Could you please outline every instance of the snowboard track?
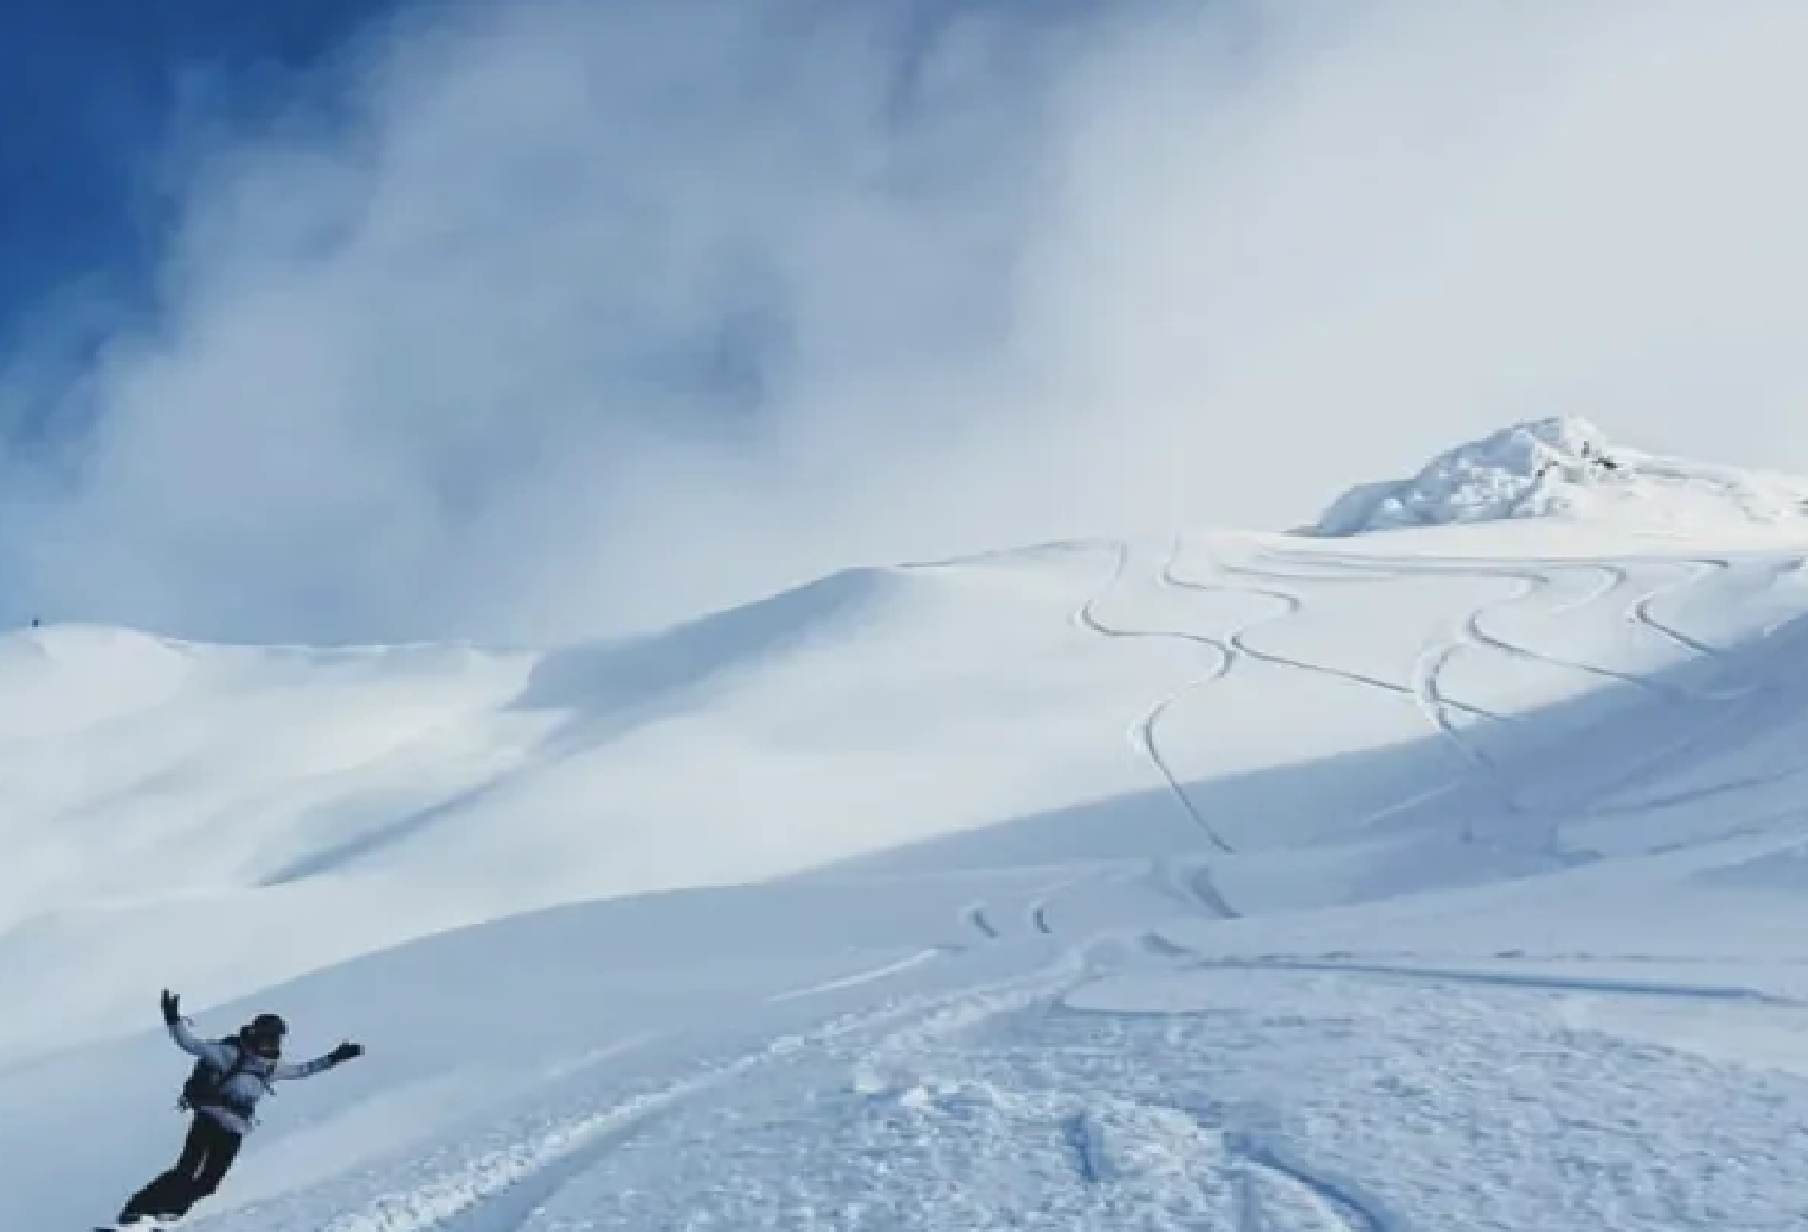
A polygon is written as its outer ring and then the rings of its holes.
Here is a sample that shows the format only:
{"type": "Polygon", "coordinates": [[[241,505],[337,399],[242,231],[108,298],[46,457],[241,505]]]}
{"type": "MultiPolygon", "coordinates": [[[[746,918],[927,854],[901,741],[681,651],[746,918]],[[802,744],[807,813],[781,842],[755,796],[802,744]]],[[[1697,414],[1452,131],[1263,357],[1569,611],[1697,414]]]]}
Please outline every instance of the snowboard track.
{"type": "MultiPolygon", "coordinates": [[[[1803,1007],[1803,1000],[1740,985],[1697,984],[1602,975],[1567,974],[1531,971],[1481,970],[1410,963],[1366,961],[1358,957],[1261,956],[1200,958],[1192,951],[1156,933],[1148,933],[1142,943],[1153,954],[1176,960],[1190,954],[1195,957],[1179,969],[1197,972],[1219,971],[1278,975],[1307,974],[1345,976],[1358,979],[1395,980],[1436,985],[1467,985],[1510,991],[1636,997],[1686,1001],[1727,1002],[1790,1008],[1803,1007]]],[[[1140,1015],[1143,1011],[1090,1009],[1061,1002],[1063,1010],[1076,1013],[1140,1015]]]]}
{"type": "MultiPolygon", "coordinates": [[[[1059,994],[1082,974],[1084,958],[1070,953],[1049,966],[1024,975],[944,993],[894,999],[875,1009],[841,1015],[771,1040],[749,1052],[703,1066],[698,1072],[649,1088],[596,1111],[572,1113],[550,1124],[524,1125],[509,1135],[506,1146],[489,1148],[444,1170],[423,1184],[377,1193],[352,1211],[335,1214],[325,1220],[270,1221],[277,1228],[312,1226],[323,1232],[512,1232],[525,1226],[567,1186],[602,1163],[616,1148],[665,1117],[741,1078],[797,1055],[873,1031],[885,1032],[878,1052],[895,1039],[914,1041],[1059,994]]],[[[253,1207],[235,1212],[235,1218],[280,1212],[279,1199],[261,1212],[253,1207]]]]}
{"type": "MultiPolygon", "coordinates": [[[[1180,569],[1182,553],[1177,551],[1162,568],[1162,585],[1200,593],[1251,594],[1277,601],[1282,609],[1273,616],[1237,631],[1228,641],[1237,654],[1276,666],[1315,674],[1395,695],[1415,705],[1427,724],[1471,776],[1479,775],[1491,783],[1509,814],[1518,810],[1509,775],[1479,743],[1468,738],[1452,714],[1462,714],[1483,721],[1512,722],[1510,718],[1450,696],[1442,684],[1442,674],[1463,642],[1460,634],[1432,643],[1418,654],[1406,684],[1326,664],[1301,659],[1252,645],[1249,636],[1257,626],[1280,622],[1303,612],[1307,604],[1302,596],[1261,583],[1293,581],[1366,581],[1382,579],[1383,574],[1329,573],[1307,577],[1225,562],[1207,542],[1203,549],[1213,568],[1221,574],[1252,579],[1257,585],[1224,585],[1186,576],[1180,569]]],[[[1382,808],[1363,820],[1373,822],[1462,788],[1463,777],[1438,788],[1382,808]]],[[[1479,839],[1472,830],[1470,841],[1479,839]]]]}
{"type": "MultiPolygon", "coordinates": [[[[1161,577],[1163,586],[1202,593],[1247,594],[1275,601],[1282,609],[1268,618],[1251,623],[1228,637],[1231,648],[1250,659],[1285,668],[1322,675],[1404,697],[1413,697],[1416,691],[1412,685],[1329,664],[1306,660],[1256,646],[1250,640],[1250,635],[1259,627],[1275,624],[1304,612],[1306,600],[1296,593],[1264,585],[1228,586],[1188,577],[1179,570],[1181,555],[1177,553],[1164,567],[1161,577]]],[[[1346,580],[1335,575],[1293,579],[1289,575],[1225,563],[1207,546],[1204,551],[1218,573],[1272,582],[1291,580],[1331,581],[1346,580]]],[[[1484,720],[1509,721],[1505,716],[1453,698],[1445,703],[1449,708],[1484,720]]],[[[1372,580],[1368,578],[1352,578],[1347,580],[1372,580]]]]}
{"type": "MultiPolygon", "coordinates": [[[[793,1053],[893,1026],[887,1040],[930,1029],[941,1016],[968,1023],[981,1005],[1028,978],[936,997],[894,1001],[874,1010],[835,1018],[594,1111],[556,1122],[534,1139],[485,1153],[420,1188],[380,1196],[360,1209],[312,1224],[323,1232],[505,1232],[523,1227],[576,1178],[599,1166],[620,1144],[697,1100],[793,1053]]],[[[1160,583],[1182,589],[1266,595],[1281,609],[1221,637],[1192,630],[1137,630],[1110,625],[1098,609],[1127,577],[1133,559],[1128,544],[1116,544],[1116,562],[1109,581],[1073,615],[1078,624],[1105,638],[1173,638],[1207,648],[1214,656],[1210,669],[1156,702],[1132,728],[1133,743],[1164,779],[1177,802],[1219,852],[1235,850],[1189,796],[1161,745],[1161,721],[1194,690],[1226,677],[1241,657],[1326,675],[1415,700],[1473,766],[1507,778],[1499,765],[1464,739],[1452,714],[1502,722],[1502,717],[1449,696],[1441,681],[1443,669],[1464,645],[1580,671],[1673,701],[1726,701],[1744,697],[1695,693],[1612,668],[1553,656],[1503,637],[1486,620],[1490,610],[1524,601],[1553,586],[1552,578],[1530,566],[1492,569],[1427,562],[1374,562],[1379,576],[1415,572],[1497,577],[1521,583],[1513,593],[1477,607],[1462,621],[1452,641],[1429,649],[1406,684],[1288,657],[1250,644],[1255,627],[1285,620],[1305,610],[1305,599],[1278,589],[1219,586],[1184,578],[1179,570],[1184,541],[1178,537],[1159,574],[1160,583]]],[[[1568,992],[1774,1001],[1755,991],[1345,963],[1273,960],[1208,962],[1202,965],[1485,984],[1568,992]]],[[[1236,1167],[1299,1191],[1326,1213],[1325,1227],[1352,1232],[1391,1232],[1395,1225],[1355,1185],[1304,1165],[1274,1148],[1231,1133],[1225,1138],[1236,1167]]],[[[1728,653],[1671,625],[1655,612],[1657,601],[1724,574],[1731,564],[1702,560],[1694,574],[1631,600],[1626,617],[1700,659],[1728,653]]],[[[1101,1174],[1097,1143],[1083,1117],[1068,1127],[1081,1177],[1096,1185],[1101,1174]]],[[[1598,570],[1604,583],[1575,607],[1595,602],[1629,585],[1629,573],[1620,567],[1549,562],[1598,570]]],[[[1227,918],[1238,914],[1223,901],[1208,867],[1200,867],[1191,886],[1200,900],[1227,918]]],[[[1242,1226],[1249,1232],[1282,1232],[1261,1209],[1253,1186],[1246,1186],[1242,1226]]],[[[1003,936],[982,903],[966,909],[967,923],[990,941],[1003,936]]],[[[1026,907],[1030,929],[1050,936],[1049,901],[1057,889],[1026,907]]],[[[854,977],[845,983],[884,978],[896,965],[854,977]]],[[[1348,571],[1346,559],[1324,563],[1348,571]]]]}
{"type": "Polygon", "coordinates": [[[1106,1171],[1096,1129],[1087,1113],[1083,1111],[1070,1114],[1064,1118],[1062,1125],[1063,1132],[1073,1151],[1075,1168],[1082,1181],[1090,1188],[1104,1183],[1106,1171]]]}
{"type": "MultiPolygon", "coordinates": [[[[1625,623],[1647,630],[1696,662],[1721,663],[1732,653],[1658,615],[1657,605],[1699,587],[1716,584],[1735,572],[1741,563],[1730,556],[1672,558],[1632,557],[1589,560],[1530,557],[1492,565],[1464,558],[1414,557],[1409,559],[1302,552],[1283,555],[1294,567],[1320,569],[1323,573],[1288,573],[1269,566],[1232,565],[1213,558],[1220,571],[1264,580],[1328,582],[1384,581],[1401,575],[1498,578],[1518,583],[1515,592],[1475,607],[1448,639],[1428,647],[1415,668],[1414,690],[1428,719],[1467,763],[1494,780],[1505,813],[1522,819],[1536,812],[1545,818],[1541,842],[1545,854],[1568,862],[1578,857],[1562,839],[1563,822],[1626,815],[1654,807],[1771,785],[1808,773],[1808,763],[1778,773],[1750,776],[1709,787],[1614,804],[1612,798],[1719,736],[1783,686],[1771,679],[1734,687],[1687,688],[1640,674],[1551,653],[1503,636],[1490,625],[1490,616],[1551,589],[1562,571],[1598,573],[1602,581],[1581,596],[1544,609],[1545,616],[1577,610],[1621,592],[1635,592],[1622,609],[1625,623]],[[1602,681],[1634,689],[1668,705],[1716,703],[1714,712],[1591,790],[1588,798],[1562,808],[1529,808],[1515,789],[1513,773],[1478,741],[1465,735],[1450,712],[1480,714],[1451,697],[1442,677],[1457,655],[1469,648],[1583,673],[1602,681]],[[1633,580],[1632,567],[1673,569],[1674,575],[1641,586],[1633,580]]],[[[1759,553],[1752,558],[1774,574],[1801,567],[1800,553],[1759,553]]],[[[1472,821],[1467,835],[1474,842],[1482,837],[1472,821]]]]}
{"type": "MultiPolygon", "coordinates": [[[[1560,557],[1526,557],[1490,565],[1463,557],[1417,556],[1405,559],[1304,553],[1296,559],[1330,571],[1311,580],[1335,579],[1339,573],[1352,579],[1383,581],[1399,576],[1439,576],[1513,579],[1529,589],[1507,602],[1523,601],[1551,588],[1560,573],[1592,572],[1602,575],[1603,585],[1594,592],[1545,610],[1550,615],[1581,609],[1619,591],[1637,590],[1624,607],[1623,619],[1701,660],[1725,657],[1727,651],[1657,615],[1655,604],[1734,573],[1738,563],[1729,557],[1567,559],[1560,557]],[[1636,589],[1630,572],[1634,566],[1673,568],[1681,575],[1636,589]]],[[[1573,670],[1674,698],[1705,701],[1729,700],[1740,694],[1690,691],[1643,674],[1549,653],[1496,633],[1483,622],[1486,612],[1504,604],[1488,603],[1472,613],[1467,629],[1479,644],[1507,654],[1573,670]]],[[[1772,570],[1794,567],[1802,558],[1792,554],[1772,563],[1772,570]]]]}
{"type": "MultiPolygon", "coordinates": [[[[1237,652],[1227,640],[1188,630],[1138,630],[1108,624],[1098,613],[1098,609],[1128,576],[1132,551],[1127,541],[1114,544],[1115,562],[1106,583],[1074,612],[1072,620],[1081,627],[1107,639],[1155,639],[1178,640],[1209,648],[1215,657],[1210,671],[1187,681],[1155,703],[1132,726],[1130,736],[1133,746],[1154,768],[1181,809],[1217,852],[1233,855],[1234,848],[1189,794],[1163,750],[1158,731],[1163,718],[1189,693],[1226,677],[1235,665],[1237,652]]],[[[1198,901],[1223,919],[1235,919],[1241,915],[1223,896],[1208,868],[1200,867],[1188,881],[1198,901]]],[[[1183,543],[1177,536],[1171,550],[1179,552],[1183,543]]]]}
{"type": "Polygon", "coordinates": [[[965,918],[970,926],[987,941],[996,941],[1002,939],[1002,932],[992,920],[986,904],[980,903],[969,907],[965,913],[965,918]]]}
{"type": "Polygon", "coordinates": [[[1294,1232],[1267,1218],[1254,1177],[1259,1174],[1299,1192],[1320,1215],[1321,1232],[1391,1232],[1398,1225],[1375,1203],[1350,1183],[1310,1167],[1272,1147],[1235,1132],[1227,1136],[1227,1145],[1240,1175],[1240,1228],[1245,1232],[1294,1232]]]}

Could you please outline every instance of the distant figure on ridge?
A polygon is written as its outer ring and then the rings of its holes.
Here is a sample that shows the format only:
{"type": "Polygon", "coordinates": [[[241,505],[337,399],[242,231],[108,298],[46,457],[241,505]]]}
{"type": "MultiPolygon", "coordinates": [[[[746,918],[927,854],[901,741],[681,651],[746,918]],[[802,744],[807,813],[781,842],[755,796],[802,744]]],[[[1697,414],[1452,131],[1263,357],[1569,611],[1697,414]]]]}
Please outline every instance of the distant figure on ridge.
{"type": "Polygon", "coordinates": [[[118,1217],[119,1225],[183,1218],[195,1203],[215,1193],[235,1159],[245,1136],[254,1129],[256,1105],[274,1081],[304,1079],[362,1055],[362,1046],[344,1042],[323,1057],[295,1064],[280,1061],[287,1025],[278,1015],[262,1013],[232,1036],[216,1041],[201,1040],[191,1031],[179,1011],[179,998],[165,989],[161,999],[162,1014],[174,1043],[198,1060],[182,1091],[179,1107],[195,1114],[178,1162],[131,1198],[118,1217]]]}

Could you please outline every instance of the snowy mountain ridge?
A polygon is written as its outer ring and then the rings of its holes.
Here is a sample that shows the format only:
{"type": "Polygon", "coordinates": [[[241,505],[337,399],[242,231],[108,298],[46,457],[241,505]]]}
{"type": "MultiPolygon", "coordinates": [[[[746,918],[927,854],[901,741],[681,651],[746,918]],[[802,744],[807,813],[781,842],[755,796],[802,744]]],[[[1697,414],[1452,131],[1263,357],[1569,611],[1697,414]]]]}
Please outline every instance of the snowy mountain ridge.
{"type": "Polygon", "coordinates": [[[1358,485],[1331,505],[1311,530],[1321,536],[1346,536],[1407,528],[1527,518],[1559,518],[1686,534],[1709,526],[1723,533],[1735,530],[1799,532],[1808,525],[1808,480],[1668,458],[1610,444],[1602,430],[1583,417],[1565,416],[1523,422],[1442,453],[1409,479],[1358,485]]]}
{"type": "Polygon", "coordinates": [[[210,647],[110,629],[30,629],[0,640],[0,976],[19,1012],[0,1018],[0,1232],[99,1222],[172,1157],[184,1123],[167,1111],[186,1065],[155,1022],[157,989],[174,986],[206,1035],[275,1007],[293,1022],[298,1056],[353,1036],[371,1050],[355,1067],[284,1088],[225,1185],[188,1223],[279,1232],[564,1232],[718,1227],[899,1232],[1001,1227],[1298,1232],[1585,1227],[1610,1232],[1797,1228],[1794,1136],[1808,1115],[1808,928],[1801,907],[1808,842],[1808,541],[1784,481],[1636,454],[1566,421],[1523,426],[1449,454],[1313,535],[1180,531],[1168,539],[1063,543],[933,564],[856,570],[644,637],[550,649],[210,647]]]}

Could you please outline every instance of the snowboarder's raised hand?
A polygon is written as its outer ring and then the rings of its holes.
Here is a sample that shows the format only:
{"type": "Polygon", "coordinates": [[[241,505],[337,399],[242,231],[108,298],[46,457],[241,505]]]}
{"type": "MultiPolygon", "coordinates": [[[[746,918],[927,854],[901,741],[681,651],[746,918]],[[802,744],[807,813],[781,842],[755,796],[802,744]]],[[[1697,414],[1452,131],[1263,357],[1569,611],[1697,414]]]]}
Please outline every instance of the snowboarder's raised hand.
{"type": "Polygon", "coordinates": [[[364,1051],[363,1046],[352,1042],[344,1042],[333,1049],[328,1055],[329,1060],[335,1064],[339,1064],[361,1056],[364,1051]]]}
{"type": "Polygon", "coordinates": [[[169,1025],[173,1026],[180,1020],[179,1005],[179,996],[166,989],[161,994],[161,1007],[164,1020],[169,1025]]]}

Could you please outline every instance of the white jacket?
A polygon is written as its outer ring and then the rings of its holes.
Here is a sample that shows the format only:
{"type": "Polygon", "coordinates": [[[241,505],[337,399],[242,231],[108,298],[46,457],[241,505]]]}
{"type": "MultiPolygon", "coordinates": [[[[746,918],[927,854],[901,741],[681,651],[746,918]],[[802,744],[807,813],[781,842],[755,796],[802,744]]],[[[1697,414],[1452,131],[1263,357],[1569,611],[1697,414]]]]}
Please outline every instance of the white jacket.
{"type": "Polygon", "coordinates": [[[298,1063],[275,1061],[242,1051],[238,1043],[203,1040],[192,1033],[185,1020],[179,1020],[167,1026],[171,1037],[182,1050],[214,1067],[224,1074],[237,1067],[237,1071],[220,1090],[225,1106],[210,1104],[196,1108],[197,1112],[208,1116],[225,1129],[242,1136],[250,1133],[255,1126],[254,1114],[257,1103],[270,1090],[273,1082],[306,1078],[333,1067],[337,1063],[325,1056],[298,1063]]]}

